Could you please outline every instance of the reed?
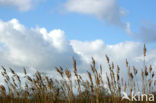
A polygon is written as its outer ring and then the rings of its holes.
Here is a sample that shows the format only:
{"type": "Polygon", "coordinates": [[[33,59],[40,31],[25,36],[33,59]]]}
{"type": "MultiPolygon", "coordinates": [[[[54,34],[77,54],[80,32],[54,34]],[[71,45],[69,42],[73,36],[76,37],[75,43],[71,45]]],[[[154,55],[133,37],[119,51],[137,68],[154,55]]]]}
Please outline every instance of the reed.
{"type": "MultiPolygon", "coordinates": [[[[134,92],[140,91],[140,92],[149,94],[150,93],[154,94],[156,97],[156,91],[155,93],[156,88],[155,71],[154,73],[152,65],[148,66],[146,64],[146,51],[147,53],[146,45],[144,45],[143,53],[144,59],[143,64],[144,64],[141,70],[137,69],[135,66],[131,66],[126,58],[127,76],[127,80],[122,77],[121,74],[121,69],[119,65],[115,65],[111,60],[108,55],[105,56],[108,64],[108,72],[104,73],[101,64],[98,69],[96,63],[96,61],[92,57],[92,62],[90,66],[90,70],[87,71],[88,79],[83,79],[81,75],[79,74],[76,61],[74,57],[73,60],[73,73],[71,70],[67,69],[63,69],[63,67],[56,67],[56,71],[61,78],[62,79],[56,80],[58,79],[51,78],[46,75],[41,75],[43,74],[38,71],[32,76],[28,75],[26,70],[24,67],[24,76],[22,79],[11,67],[9,70],[2,66],[2,70],[1,75],[3,76],[5,84],[4,85],[0,85],[0,103],[128,103],[130,102],[125,100],[121,101],[122,93],[123,91],[128,93],[131,94],[134,92]],[[25,81],[24,86],[22,86],[22,81],[20,81],[24,79],[25,81]],[[138,84],[137,80],[138,81],[142,81],[141,84],[138,84]],[[74,93],[74,90],[78,91],[76,92],[78,93],[74,93]],[[138,78],[140,74],[141,78],[138,78]],[[75,80],[72,78],[75,77],[75,80]],[[9,74],[7,73],[11,73],[11,75],[9,74]]],[[[146,100],[141,102],[146,103],[146,100]]]]}

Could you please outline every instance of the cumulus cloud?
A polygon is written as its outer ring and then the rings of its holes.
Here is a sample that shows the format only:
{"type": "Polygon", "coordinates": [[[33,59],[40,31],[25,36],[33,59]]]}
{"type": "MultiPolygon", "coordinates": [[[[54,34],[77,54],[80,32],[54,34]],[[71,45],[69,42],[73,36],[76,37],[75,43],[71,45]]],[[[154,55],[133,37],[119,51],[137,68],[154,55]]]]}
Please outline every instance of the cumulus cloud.
{"type": "MultiPolygon", "coordinates": [[[[98,64],[103,64],[105,60],[105,56],[106,54],[111,57],[113,61],[118,62],[120,61],[121,62],[120,60],[124,60],[123,61],[127,58],[136,57],[140,54],[138,52],[138,55],[134,53],[135,50],[139,52],[140,52],[139,48],[137,48],[141,46],[140,45],[139,43],[127,42],[114,45],[107,45],[101,40],[97,40],[90,42],[84,42],[76,40],[72,40],[71,43],[71,44],[73,47],[75,52],[79,54],[84,62],[90,63],[89,62],[91,57],[94,57],[96,60],[98,64]]],[[[134,59],[135,61],[135,58],[134,59]]]]}
{"type": "Polygon", "coordinates": [[[124,25],[121,21],[121,16],[125,15],[125,13],[126,13],[124,9],[119,6],[116,2],[116,0],[67,0],[64,5],[66,11],[71,12],[73,12],[85,14],[97,17],[98,18],[106,21],[107,22],[111,23],[112,24],[123,26],[124,25]]]}
{"type": "MultiPolygon", "coordinates": [[[[138,70],[139,71],[144,68],[143,63],[143,45],[142,43],[134,42],[123,42],[113,45],[109,45],[105,44],[102,40],[97,40],[89,42],[84,42],[76,40],[72,40],[71,43],[72,46],[75,52],[76,53],[80,55],[80,57],[84,64],[81,68],[86,64],[84,63],[89,64],[91,61],[91,57],[94,57],[95,61],[96,61],[98,66],[101,64],[103,67],[104,72],[108,72],[108,65],[105,56],[107,54],[112,62],[114,62],[115,66],[118,65],[121,67],[121,76],[124,77],[125,80],[127,76],[127,71],[126,62],[125,64],[126,58],[127,58],[132,68],[133,64],[138,70]]],[[[146,61],[146,62],[149,67],[150,63],[153,67],[154,69],[156,66],[156,58],[155,54],[156,52],[156,48],[149,50],[147,54],[146,61]]],[[[139,74],[138,76],[140,76],[139,74]]],[[[88,67],[89,69],[89,66],[88,67]]],[[[87,69],[86,70],[87,72],[87,69]]]]}
{"type": "MultiPolygon", "coordinates": [[[[52,30],[49,32],[45,29],[47,28],[35,28],[27,29],[24,25],[20,24],[18,20],[14,19],[11,20],[6,22],[2,21],[0,21],[0,65],[1,65],[14,68],[18,70],[22,70],[21,68],[25,67],[33,73],[37,70],[47,72],[51,75],[56,76],[55,70],[54,67],[58,66],[62,66],[65,68],[72,68],[72,59],[73,55],[78,61],[78,67],[81,74],[85,75],[85,71],[90,70],[91,57],[94,57],[98,67],[101,63],[104,69],[104,72],[108,71],[107,64],[105,57],[105,54],[107,54],[113,62],[114,62],[116,66],[117,64],[121,67],[121,71],[126,73],[120,75],[125,76],[126,76],[127,68],[125,68],[125,63],[126,57],[131,65],[135,65],[139,69],[143,68],[143,45],[142,43],[134,42],[122,42],[117,44],[111,45],[105,44],[103,40],[98,40],[87,42],[88,41],[72,40],[68,40],[65,38],[65,34],[63,30],[57,29],[52,30]]],[[[148,51],[146,59],[148,65],[151,64],[155,69],[156,65],[156,58],[155,54],[156,52],[156,48],[155,48],[148,51]]]]}
{"type": "Polygon", "coordinates": [[[65,40],[65,35],[63,31],[59,29],[53,30],[49,32],[44,28],[35,28],[29,29],[25,28],[25,26],[19,23],[16,19],[13,19],[7,22],[0,21],[0,54],[1,56],[0,61],[0,65],[5,65],[23,67],[27,66],[27,67],[31,68],[46,69],[44,70],[54,69],[55,66],[57,66],[61,65],[70,67],[72,64],[72,56],[77,56],[73,51],[72,46],[69,45],[69,41],[65,40]]]}
{"type": "Polygon", "coordinates": [[[26,11],[31,9],[31,7],[32,9],[34,5],[32,4],[35,3],[40,0],[0,0],[0,5],[8,6],[17,8],[18,9],[21,11],[26,11]]]}

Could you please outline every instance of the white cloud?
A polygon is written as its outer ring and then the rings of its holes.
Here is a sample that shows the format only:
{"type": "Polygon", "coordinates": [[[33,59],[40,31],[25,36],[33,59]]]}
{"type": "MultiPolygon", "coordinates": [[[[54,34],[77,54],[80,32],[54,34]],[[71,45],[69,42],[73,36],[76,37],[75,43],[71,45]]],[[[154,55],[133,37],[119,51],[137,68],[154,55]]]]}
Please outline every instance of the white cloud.
{"type": "MultiPolygon", "coordinates": [[[[89,42],[84,42],[76,40],[72,40],[71,43],[72,46],[75,52],[76,53],[80,55],[81,59],[82,60],[84,65],[83,66],[84,66],[86,62],[86,64],[91,63],[91,57],[95,57],[94,58],[97,63],[97,65],[99,65],[101,64],[104,68],[105,73],[107,70],[108,72],[108,65],[105,57],[106,53],[110,58],[111,61],[115,63],[115,65],[119,65],[121,68],[121,73],[122,77],[126,78],[127,77],[127,73],[126,62],[125,64],[126,58],[127,58],[131,66],[135,65],[137,69],[140,70],[143,68],[144,68],[143,63],[143,45],[142,43],[134,42],[123,42],[113,45],[107,45],[101,40],[97,40],[89,42]]],[[[156,58],[155,54],[156,52],[156,48],[148,51],[146,59],[146,62],[149,67],[150,63],[153,67],[154,69],[156,66],[156,58]]],[[[87,70],[89,67],[86,69],[84,70],[88,71],[87,70]]],[[[80,67],[83,68],[82,66],[80,67]]]]}
{"type": "Polygon", "coordinates": [[[116,0],[66,0],[68,1],[64,4],[65,10],[69,12],[73,12],[85,14],[89,15],[94,16],[100,19],[104,19],[105,21],[110,23],[113,24],[123,26],[123,23],[121,21],[121,16],[125,15],[125,10],[119,6],[116,2],[116,0]]]}
{"type": "Polygon", "coordinates": [[[72,64],[72,56],[76,56],[76,55],[73,51],[72,47],[71,47],[66,39],[63,31],[58,29],[47,32],[45,28],[36,28],[28,29],[24,27],[25,26],[21,24],[15,19],[13,19],[7,22],[0,21],[0,45],[1,43],[0,50],[1,59],[0,61],[0,65],[8,65],[13,66],[15,65],[21,67],[27,66],[42,69],[51,69],[55,67],[56,66],[62,65],[70,67],[72,64]]]}
{"type": "Polygon", "coordinates": [[[88,62],[89,64],[90,58],[93,57],[94,57],[98,63],[99,64],[103,64],[106,59],[105,60],[105,56],[106,54],[111,57],[111,58],[114,62],[121,63],[123,61],[125,61],[126,57],[127,58],[131,59],[130,58],[135,60],[137,58],[133,58],[141,55],[140,48],[142,51],[141,46],[142,48],[141,44],[132,42],[127,42],[121,43],[114,45],[109,45],[103,44],[105,43],[101,40],[98,40],[90,42],[85,42],[74,40],[73,41],[72,39],[71,44],[73,47],[75,52],[79,54],[82,58],[85,61],[83,62],[88,62]],[[135,53],[136,50],[139,53],[135,53]],[[122,61],[120,61],[121,59],[122,61]]]}
{"type": "MultiPolygon", "coordinates": [[[[17,19],[13,19],[7,22],[1,21],[0,22],[0,65],[3,65],[9,67],[15,68],[20,68],[24,67],[29,68],[29,69],[32,73],[37,70],[44,71],[50,73],[54,73],[51,75],[56,76],[54,72],[54,67],[59,66],[63,66],[65,69],[66,67],[71,68],[72,66],[72,57],[74,56],[77,58],[78,62],[79,71],[83,74],[88,70],[90,70],[89,64],[91,63],[91,57],[94,57],[98,65],[102,64],[103,68],[104,66],[104,71],[108,70],[106,61],[105,56],[106,53],[115,64],[119,64],[120,67],[121,65],[121,73],[125,72],[126,73],[120,75],[126,76],[127,68],[125,68],[125,63],[126,57],[128,60],[132,67],[132,65],[136,65],[139,69],[143,68],[143,60],[142,62],[143,54],[143,45],[142,43],[132,42],[122,42],[117,44],[111,45],[109,45],[105,44],[103,40],[97,40],[88,42],[86,41],[72,40],[68,41],[65,37],[65,33],[62,30],[58,29],[52,30],[49,32],[44,28],[34,28],[28,29],[23,25],[19,23],[17,19]]],[[[155,48],[148,51],[146,61],[147,59],[147,65],[152,64],[152,66],[156,67],[156,58],[155,54],[156,52],[156,48],[155,48]]]]}
{"type": "Polygon", "coordinates": [[[31,9],[31,7],[32,9],[34,5],[32,5],[40,0],[0,0],[0,5],[8,6],[17,8],[18,9],[21,11],[26,11],[31,9]]]}

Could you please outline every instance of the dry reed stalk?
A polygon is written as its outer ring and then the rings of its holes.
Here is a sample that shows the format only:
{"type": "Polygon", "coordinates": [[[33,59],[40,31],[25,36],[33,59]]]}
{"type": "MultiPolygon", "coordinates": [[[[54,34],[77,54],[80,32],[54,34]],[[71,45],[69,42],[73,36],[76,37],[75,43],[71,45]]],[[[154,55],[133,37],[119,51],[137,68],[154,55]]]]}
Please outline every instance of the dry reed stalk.
{"type": "MultiPolygon", "coordinates": [[[[54,80],[47,76],[45,74],[44,78],[41,72],[36,72],[34,77],[27,76],[27,72],[25,68],[24,69],[24,78],[28,81],[26,82],[25,83],[25,88],[21,87],[22,82],[22,78],[11,68],[9,68],[11,73],[12,73],[12,76],[8,75],[7,72],[6,67],[5,69],[2,65],[2,71],[1,73],[4,78],[4,82],[6,83],[6,87],[5,89],[4,85],[0,85],[0,91],[1,95],[0,98],[0,102],[5,103],[104,103],[121,103],[120,99],[122,88],[124,92],[130,91],[131,94],[133,90],[135,93],[137,90],[136,86],[140,87],[139,86],[136,82],[137,74],[140,72],[133,65],[133,73],[127,59],[126,60],[126,65],[128,73],[128,82],[127,80],[123,80],[123,76],[122,78],[120,72],[120,67],[115,65],[114,63],[110,61],[110,59],[106,54],[106,60],[108,64],[109,69],[108,67],[109,73],[107,74],[106,72],[106,82],[108,86],[108,88],[110,92],[110,96],[106,95],[106,92],[104,91],[105,87],[104,81],[102,77],[103,72],[101,64],[99,69],[96,68],[96,63],[94,59],[95,58],[92,58],[92,62],[90,68],[91,68],[91,72],[87,72],[89,80],[90,81],[86,80],[79,75],[75,58],[73,58],[73,71],[74,75],[72,75],[72,73],[69,69],[65,69],[65,72],[62,67],[56,68],[56,70],[59,74],[61,76],[61,80],[54,79],[54,80]],[[73,89],[74,88],[73,83],[74,81],[72,76],[75,76],[76,84],[76,88],[79,94],[75,95],[74,96],[73,89]],[[8,96],[7,94],[6,90],[7,92],[8,90],[8,96]]],[[[144,44],[144,70],[143,68],[141,72],[142,80],[142,88],[141,88],[143,93],[151,93],[154,89],[156,86],[155,73],[153,70],[151,64],[149,67],[145,64],[145,60],[147,49],[146,51],[146,47],[144,44]]]]}

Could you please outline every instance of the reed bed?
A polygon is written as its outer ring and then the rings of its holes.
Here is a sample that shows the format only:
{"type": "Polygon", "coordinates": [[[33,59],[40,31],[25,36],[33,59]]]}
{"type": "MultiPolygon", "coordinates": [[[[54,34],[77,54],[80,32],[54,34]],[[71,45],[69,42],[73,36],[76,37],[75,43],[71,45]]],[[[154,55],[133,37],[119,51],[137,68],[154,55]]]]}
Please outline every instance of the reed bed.
{"type": "MultiPolygon", "coordinates": [[[[76,61],[73,57],[73,71],[72,71],[68,69],[63,69],[63,67],[56,67],[56,71],[61,78],[59,80],[51,78],[39,72],[36,72],[32,77],[28,75],[26,69],[24,69],[24,76],[22,79],[12,68],[8,68],[10,69],[9,71],[4,67],[2,65],[2,71],[1,73],[4,78],[5,85],[0,85],[0,103],[130,103],[128,102],[140,103],[140,101],[134,101],[122,100],[121,102],[122,96],[122,92],[124,92],[128,93],[129,97],[130,97],[133,92],[135,92],[140,91],[141,93],[152,94],[156,96],[155,90],[156,88],[155,72],[153,70],[152,65],[148,66],[146,64],[146,48],[145,44],[143,49],[144,53],[144,64],[142,69],[140,70],[138,69],[134,66],[130,66],[128,60],[124,61],[127,68],[127,80],[124,80],[125,77],[121,77],[120,67],[119,65],[115,66],[113,62],[112,63],[110,59],[106,54],[106,58],[108,65],[108,72],[104,73],[101,65],[99,69],[95,68],[97,67],[94,58],[92,58],[92,62],[90,66],[90,70],[86,71],[86,75],[88,75],[88,79],[84,80],[82,76],[78,73],[78,69],[77,66],[76,61]],[[22,84],[22,80],[25,79],[24,87],[22,84]],[[139,79],[137,75],[142,75],[139,79]],[[77,92],[75,94],[74,92],[75,88],[77,92]],[[10,73],[10,71],[12,75],[9,75],[8,72],[10,73]],[[73,76],[75,79],[74,81],[72,78],[73,76]]],[[[142,101],[142,103],[150,103],[150,101],[145,101],[144,97],[142,101]]]]}

